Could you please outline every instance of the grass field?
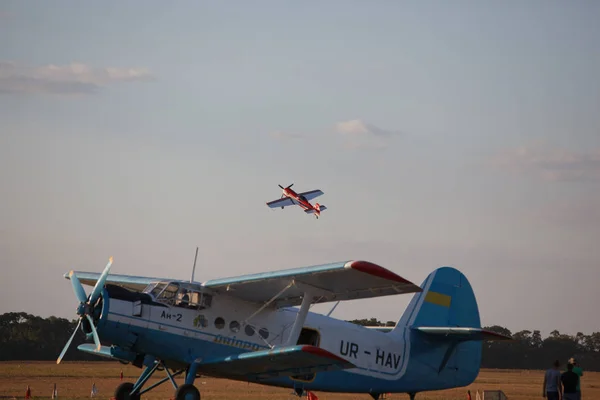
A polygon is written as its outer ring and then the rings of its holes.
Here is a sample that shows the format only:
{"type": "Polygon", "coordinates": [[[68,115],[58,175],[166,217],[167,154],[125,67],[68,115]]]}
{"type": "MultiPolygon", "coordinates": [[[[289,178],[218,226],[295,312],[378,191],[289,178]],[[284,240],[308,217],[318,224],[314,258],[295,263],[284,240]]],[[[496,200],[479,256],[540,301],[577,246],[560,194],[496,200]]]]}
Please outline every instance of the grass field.
{"type": "MultiPolygon", "coordinates": [[[[123,371],[124,381],[135,382],[141,370],[131,366],[108,362],[69,363],[65,362],[58,365],[52,362],[5,362],[0,364],[0,399],[24,398],[27,386],[31,387],[33,398],[50,398],[56,382],[59,399],[77,399],[90,398],[92,383],[96,384],[99,399],[110,399],[116,386],[120,384],[120,372],[123,371]]],[[[469,388],[474,399],[476,390],[503,390],[509,400],[541,399],[543,375],[543,371],[491,370],[482,370],[476,381],[469,387],[444,391],[419,393],[416,398],[420,400],[465,400],[469,388]]],[[[226,380],[209,378],[198,378],[195,383],[199,389],[203,400],[231,399],[252,400],[299,399],[291,395],[291,390],[275,388],[226,380]]],[[[584,372],[582,383],[582,398],[586,400],[600,399],[600,373],[584,372]]],[[[142,397],[149,399],[169,399],[173,397],[174,391],[171,383],[167,382],[142,397]]],[[[315,392],[320,400],[371,399],[368,394],[338,394],[315,392]]],[[[150,384],[164,377],[164,372],[157,372],[150,381],[150,384]]],[[[409,399],[407,394],[391,394],[390,399],[409,399]]],[[[176,380],[179,385],[183,380],[179,377],[176,380]]]]}

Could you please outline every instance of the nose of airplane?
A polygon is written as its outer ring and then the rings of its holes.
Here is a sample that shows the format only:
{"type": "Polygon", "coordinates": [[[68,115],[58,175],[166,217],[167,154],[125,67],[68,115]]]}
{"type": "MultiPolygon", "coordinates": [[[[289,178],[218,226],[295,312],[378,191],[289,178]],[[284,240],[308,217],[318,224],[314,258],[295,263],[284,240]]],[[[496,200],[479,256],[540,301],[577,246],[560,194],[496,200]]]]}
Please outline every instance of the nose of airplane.
{"type": "Polygon", "coordinates": [[[68,274],[75,294],[79,302],[76,312],[79,317],[79,321],[74,331],[62,351],[57,360],[57,364],[59,364],[69,347],[76,333],[83,324],[85,334],[88,327],[91,331],[97,350],[100,350],[101,345],[94,322],[94,319],[98,317],[98,313],[101,309],[102,305],[100,303],[102,290],[109,274],[113,259],[110,257],[109,261],[89,296],[86,293],[76,274],[72,271],[68,274]]]}

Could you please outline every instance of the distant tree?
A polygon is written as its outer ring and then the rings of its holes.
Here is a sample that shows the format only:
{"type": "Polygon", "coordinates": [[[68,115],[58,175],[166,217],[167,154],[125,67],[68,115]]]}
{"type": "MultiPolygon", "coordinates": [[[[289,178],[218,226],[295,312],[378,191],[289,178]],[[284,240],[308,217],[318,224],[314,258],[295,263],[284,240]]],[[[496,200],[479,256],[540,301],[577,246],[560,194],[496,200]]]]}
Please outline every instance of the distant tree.
{"type": "MultiPolygon", "coordinates": [[[[576,356],[586,371],[600,371],[600,332],[594,332],[588,335],[580,332],[573,336],[562,334],[557,330],[552,331],[548,337],[542,338],[539,330],[522,330],[513,334],[509,329],[498,325],[494,325],[483,328],[505,335],[513,337],[514,341],[483,341],[482,346],[482,368],[547,369],[556,358],[564,364],[571,357],[576,356]]],[[[0,313],[0,361],[17,360],[56,360],[77,324],[77,320],[69,320],[53,316],[45,318],[21,312],[0,313]]],[[[73,342],[63,360],[83,361],[88,360],[107,360],[96,356],[81,352],[76,349],[79,344],[89,341],[80,329],[76,334],[73,342]]],[[[374,317],[347,321],[356,324],[366,326],[395,326],[396,322],[392,321],[383,322],[374,317]]]]}

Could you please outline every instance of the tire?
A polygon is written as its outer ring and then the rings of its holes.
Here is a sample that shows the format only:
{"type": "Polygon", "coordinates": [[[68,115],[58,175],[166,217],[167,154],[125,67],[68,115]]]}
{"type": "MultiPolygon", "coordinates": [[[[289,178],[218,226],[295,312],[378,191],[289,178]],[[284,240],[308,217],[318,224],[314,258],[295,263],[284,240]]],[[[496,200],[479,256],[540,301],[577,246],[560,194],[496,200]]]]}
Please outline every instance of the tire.
{"type": "Polygon", "coordinates": [[[130,382],[126,382],[121,384],[115,389],[114,396],[115,400],[140,400],[140,395],[138,394],[131,396],[129,394],[133,388],[134,384],[130,382]]]}
{"type": "Polygon", "coordinates": [[[175,400],[200,400],[200,393],[194,385],[190,384],[184,384],[177,389],[175,393],[175,400]]]}

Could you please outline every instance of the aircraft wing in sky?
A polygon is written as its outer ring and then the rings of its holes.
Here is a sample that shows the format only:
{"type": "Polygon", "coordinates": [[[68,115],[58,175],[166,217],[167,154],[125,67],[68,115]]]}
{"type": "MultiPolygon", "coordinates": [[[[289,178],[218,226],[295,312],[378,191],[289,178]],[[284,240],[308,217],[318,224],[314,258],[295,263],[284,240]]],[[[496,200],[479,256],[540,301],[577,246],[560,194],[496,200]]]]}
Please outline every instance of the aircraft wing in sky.
{"type": "Polygon", "coordinates": [[[313,191],[309,191],[297,194],[300,196],[303,196],[309,201],[315,198],[324,194],[321,190],[311,190],[313,191]]]}
{"type": "Polygon", "coordinates": [[[296,204],[293,200],[287,197],[286,197],[279,199],[269,202],[266,203],[268,207],[273,208],[284,207],[291,206],[296,204]]]}

